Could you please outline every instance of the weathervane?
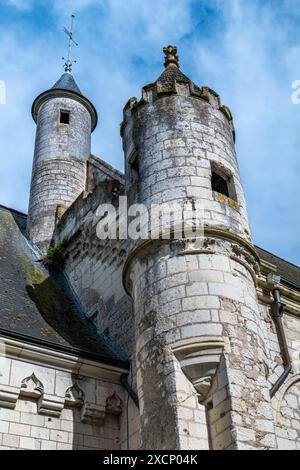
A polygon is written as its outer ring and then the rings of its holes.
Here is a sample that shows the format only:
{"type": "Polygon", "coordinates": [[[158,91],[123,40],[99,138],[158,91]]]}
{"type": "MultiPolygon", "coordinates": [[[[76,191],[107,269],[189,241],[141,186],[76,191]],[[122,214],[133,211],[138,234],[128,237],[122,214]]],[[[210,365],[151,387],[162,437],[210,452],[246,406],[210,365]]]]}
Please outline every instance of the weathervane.
{"type": "Polygon", "coordinates": [[[65,64],[64,66],[65,68],[65,72],[70,73],[72,72],[72,69],[73,63],[76,63],[76,60],[72,61],[72,47],[73,45],[78,46],[78,43],[76,43],[73,37],[73,27],[75,15],[73,13],[71,16],[71,26],[69,31],[67,28],[64,28],[64,31],[67,35],[69,39],[68,44],[68,54],[67,59],[65,59],[63,56],[63,60],[66,60],[65,64]]]}

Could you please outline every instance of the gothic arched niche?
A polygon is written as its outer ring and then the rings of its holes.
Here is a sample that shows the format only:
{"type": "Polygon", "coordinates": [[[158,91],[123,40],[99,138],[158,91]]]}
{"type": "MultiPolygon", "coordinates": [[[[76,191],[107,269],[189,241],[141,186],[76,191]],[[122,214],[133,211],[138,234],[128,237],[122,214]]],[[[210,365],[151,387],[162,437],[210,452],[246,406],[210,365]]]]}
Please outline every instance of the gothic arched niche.
{"type": "Polygon", "coordinates": [[[282,392],[281,397],[278,401],[277,409],[276,430],[278,445],[279,449],[283,450],[286,449],[300,449],[300,375],[297,375],[289,381],[282,392]]]}

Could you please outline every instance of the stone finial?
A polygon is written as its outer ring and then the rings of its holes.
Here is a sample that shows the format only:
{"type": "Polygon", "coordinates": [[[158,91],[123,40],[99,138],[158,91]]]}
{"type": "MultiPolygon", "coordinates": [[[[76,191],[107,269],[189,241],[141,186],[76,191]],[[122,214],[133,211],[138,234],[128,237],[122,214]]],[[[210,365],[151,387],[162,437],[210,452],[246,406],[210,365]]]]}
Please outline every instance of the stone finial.
{"type": "Polygon", "coordinates": [[[177,48],[178,47],[169,45],[169,46],[163,48],[163,51],[165,55],[165,59],[164,66],[167,67],[170,65],[174,65],[178,67],[179,69],[179,59],[177,53],[177,48]]]}

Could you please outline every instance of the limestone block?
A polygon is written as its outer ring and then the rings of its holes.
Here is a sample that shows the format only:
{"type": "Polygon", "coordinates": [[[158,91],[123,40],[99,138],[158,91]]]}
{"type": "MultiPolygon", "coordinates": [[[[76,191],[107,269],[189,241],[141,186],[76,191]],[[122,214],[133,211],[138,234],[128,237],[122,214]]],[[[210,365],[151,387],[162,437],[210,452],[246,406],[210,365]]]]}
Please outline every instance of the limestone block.
{"type": "Polygon", "coordinates": [[[40,450],[41,444],[39,440],[28,437],[20,437],[20,449],[35,450],[40,450]]]}
{"type": "Polygon", "coordinates": [[[10,447],[18,449],[20,446],[20,437],[13,435],[8,434],[4,434],[2,438],[2,445],[8,447],[10,447]]]}
{"type": "MultiPolygon", "coordinates": [[[[39,439],[42,439],[49,440],[50,434],[50,433],[49,429],[47,429],[39,427],[32,426],[31,429],[31,437],[39,439]]],[[[29,434],[30,433],[26,434],[29,435],[29,434]]]]}
{"type": "Polygon", "coordinates": [[[68,443],[68,433],[63,431],[50,430],[50,440],[52,441],[68,443]]]}
{"type": "Polygon", "coordinates": [[[218,336],[222,335],[222,331],[223,329],[222,325],[218,324],[208,323],[202,323],[204,324],[200,324],[188,325],[181,328],[181,335],[183,339],[192,337],[201,336],[218,336]]]}

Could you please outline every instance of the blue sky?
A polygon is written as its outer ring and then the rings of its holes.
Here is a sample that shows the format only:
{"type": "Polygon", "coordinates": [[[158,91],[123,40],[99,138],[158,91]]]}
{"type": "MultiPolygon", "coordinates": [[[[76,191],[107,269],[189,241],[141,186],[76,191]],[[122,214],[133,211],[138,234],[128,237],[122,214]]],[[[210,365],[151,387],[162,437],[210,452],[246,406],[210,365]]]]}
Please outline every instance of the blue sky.
{"type": "Polygon", "coordinates": [[[75,33],[80,46],[75,50],[78,61],[74,69],[74,77],[84,93],[96,106],[101,120],[93,135],[92,148],[94,153],[118,168],[123,170],[123,156],[119,131],[123,107],[131,96],[140,96],[142,86],[155,80],[163,69],[162,47],[171,43],[178,46],[182,70],[200,86],[207,85],[219,92],[223,103],[232,108],[237,134],[237,151],[248,205],[248,209],[255,243],[296,264],[300,265],[300,219],[299,215],[300,155],[300,106],[291,103],[292,81],[300,79],[300,13],[299,0],[124,0],[0,0],[0,80],[5,81],[7,89],[7,104],[0,107],[0,203],[27,212],[35,129],[30,113],[31,103],[38,94],[53,85],[63,71],[62,57],[66,52],[66,40],[62,28],[69,25],[69,16],[73,11],[76,15],[75,33]]]}

